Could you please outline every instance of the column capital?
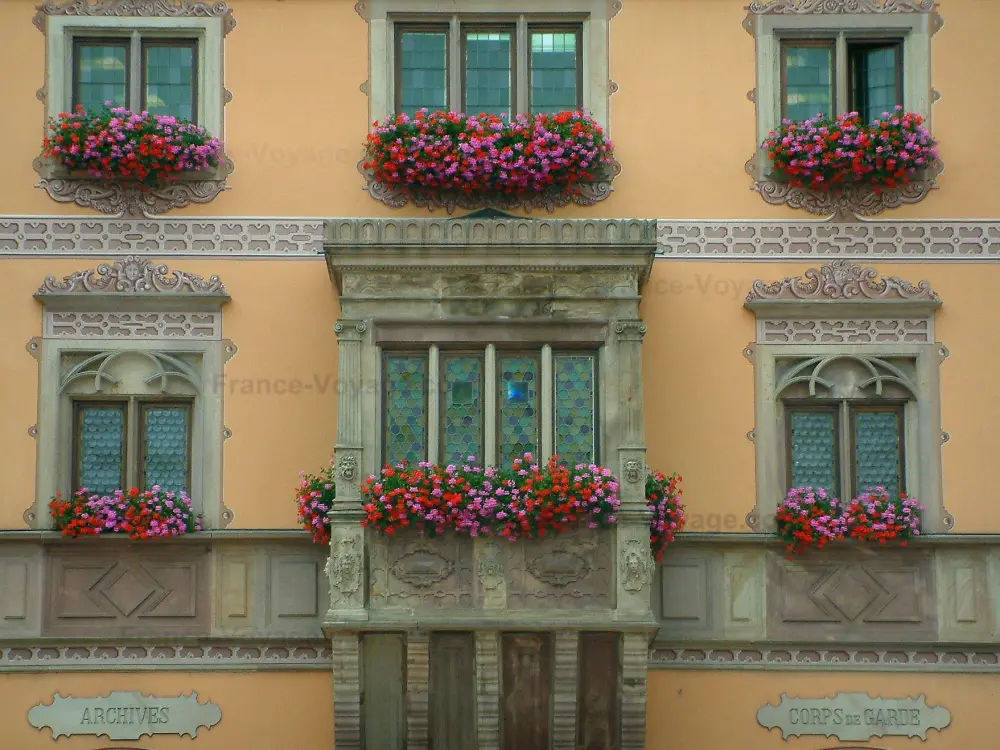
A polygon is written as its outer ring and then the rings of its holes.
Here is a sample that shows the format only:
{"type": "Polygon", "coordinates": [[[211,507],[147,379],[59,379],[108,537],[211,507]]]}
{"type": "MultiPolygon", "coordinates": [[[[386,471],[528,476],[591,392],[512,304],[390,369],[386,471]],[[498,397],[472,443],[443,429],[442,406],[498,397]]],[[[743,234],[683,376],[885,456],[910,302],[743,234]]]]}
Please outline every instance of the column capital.
{"type": "Polygon", "coordinates": [[[340,341],[360,341],[368,328],[367,322],[363,320],[341,319],[336,322],[334,327],[334,331],[340,341]]]}
{"type": "Polygon", "coordinates": [[[641,342],[647,331],[647,325],[641,320],[635,319],[633,320],[622,320],[616,321],[613,327],[616,338],[620,341],[636,341],[641,342]]]}

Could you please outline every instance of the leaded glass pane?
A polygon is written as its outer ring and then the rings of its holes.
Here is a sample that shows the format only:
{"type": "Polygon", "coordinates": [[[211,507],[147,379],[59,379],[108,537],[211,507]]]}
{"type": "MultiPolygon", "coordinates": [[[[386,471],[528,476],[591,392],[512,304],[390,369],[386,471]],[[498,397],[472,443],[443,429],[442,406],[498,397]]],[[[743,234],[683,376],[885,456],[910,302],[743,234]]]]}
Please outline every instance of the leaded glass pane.
{"type": "Polygon", "coordinates": [[[483,454],[482,358],[471,356],[454,356],[445,358],[442,370],[444,375],[443,420],[443,459],[446,464],[459,464],[472,455],[481,461],[483,454]]]}
{"type": "Polygon", "coordinates": [[[409,356],[387,356],[385,370],[384,403],[385,415],[384,460],[392,465],[403,461],[418,463],[427,459],[427,364],[425,358],[409,356]]]}
{"type": "Polygon", "coordinates": [[[76,84],[73,105],[82,105],[89,112],[99,112],[107,101],[114,106],[126,106],[128,82],[128,48],[126,44],[106,43],[76,44],[74,59],[76,84]]]}
{"type": "Polygon", "coordinates": [[[465,110],[470,114],[479,114],[510,115],[512,106],[512,33],[505,31],[488,32],[466,32],[465,110]]]}
{"type": "Polygon", "coordinates": [[[782,49],[784,72],[784,117],[793,120],[804,120],[820,114],[833,115],[834,87],[833,64],[834,51],[832,46],[805,45],[801,46],[784,45],[782,49]]]}
{"type": "Polygon", "coordinates": [[[531,32],[531,112],[536,113],[552,113],[569,110],[575,110],[578,106],[578,54],[577,43],[578,37],[575,32],[531,32]]]}
{"type": "Polygon", "coordinates": [[[855,454],[858,492],[863,492],[872,487],[883,486],[893,497],[899,493],[901,486],[900,422],[898,413],[894,411],[858,411],[855,416],[855,454]]]}
{"type": "Polygon", "coordinates": [[[838,495],[837,468],[837,458],[838,450],[836,424],[836,413],[832,411],[798,411],[791,414],[792,487],[821,488],[838,495]]]}
{"type": "Polygon", "coordinates": [[[500,357],[500,374],[499,456],[502,465],[508,465],[515,459],[520,458],[526,453],[537,454],[539,429],[538,398],[538,358],[524,356],[500,357]]]}
{"type": "Polygon", "coordinates": [[[554,357],[555,417],[555,450],[561,460],[572,466],[581,463],[592,463],[595,459],[596,402],[595,395],[595,361],[592,355],[562,355],[554,357]]]}
{"type": "Polygon", "coordinates": [[[869,122],[880,117],[884,113],[893,111],[896,105],[901,103],[901,93],[899,89],[899,47],[894,44],[886,46],[876,47],[866,45],[853,49],[851,53],[855,102],[854,106],[864,119],[869,122]]]}
{"type": "Polygon", "coordinates": [[[144,108],[152,114],[169,115],[179,118],[191,120],[196,118],[195,95],[196,86],[195,77],[195,45],[190,43],[178,44],[144,44],[144,108]]]}
{"type": "Polygon", "coordinates": [[[166,491],[178,492],[189,490],[188,483],[190,452],[189,429],[190,410],[185,406],[158,406],[146,405],[142,410],[144,445],[143,465],[144,489],[150,489],[155,485],[166,491]]]}
{"type": "Polygon", "coordinates": [[[125,461],[124,431],[125,427],[125,410],[121,407],[93,406],[80,406],[79,410],[77,487],[73,489],[85,488],[99,494],[109,494],[119,489],[128,489],[122,487],[125,461]]]}
{"type": "Polygon", "coordinates": [[[423,108],[433,111],[447,110],[447,51],[448,37],[445,32],[419,31],[403,31],[400,36],[400,110],[411,115],[423,108]]]}

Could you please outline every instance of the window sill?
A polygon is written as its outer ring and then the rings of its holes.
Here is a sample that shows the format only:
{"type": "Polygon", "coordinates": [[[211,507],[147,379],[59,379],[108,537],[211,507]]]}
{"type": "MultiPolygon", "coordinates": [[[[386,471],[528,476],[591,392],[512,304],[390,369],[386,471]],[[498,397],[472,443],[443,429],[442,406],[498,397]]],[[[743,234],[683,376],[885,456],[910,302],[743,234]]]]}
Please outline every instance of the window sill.
{"type": "Polygon", "coordinates": [[[204,204],[213,200],[222,192],[231,188],[225,181],[235,168],[233,162],[227,158],[215,169],[180,174],[177,181],[161,186],[144,186],[133,180],[98,180],[83,172],[71,172],[39,156],[32,165],[40,179],[36,186],[45,190],[55,202],[70,203],[120,217],[151,218],[171,210],[185,207],[192,203],[204,204]]]}
{"type": "Polygon", "coordinates": [[[573,193],[558,190],[520,195],[507,195],[492,193],[470,194],[454,191],[429,188],[416,190],[382,184],[376,181],[372,173],[364,169],[364,159],[358,165],[359,172],[366,178],[365,189],[372,198],[392,208],[401,208],[410,203],[419,208],[427,208],[430,212],[440,208],[451,214],[457,209],[477,210],[487,208],[508,211],[543,209],[552,213],[556,208],[573,204],[585,206],[592,206],[606,199],[614,190],[611,183],[621,172],[621,164],[614,160],[609,170],[594,181],[579,184],[577,190],[573,193]]]}
{"type": "Polygon", "coordinates": [[[931,191],[937,189],[937,178],[943,171],[944,165],[940,162],[923,173],[919,178],[908,183],[889,188],[858,184],[832,190],[818,190],[806,187],[794,186],[787,182],[761,176],[764,170],[759,167],[756,156],[746,162],[746,171],[755,180],[751,189],[759,193],[762,199],[770,205],[786,205],[791,208],[801,208],[812,214],[834,217],[838,219],[848,220],[876,216],[888,209],[893,209],[905,204],[915,204],[925,199],[931,191]]]}

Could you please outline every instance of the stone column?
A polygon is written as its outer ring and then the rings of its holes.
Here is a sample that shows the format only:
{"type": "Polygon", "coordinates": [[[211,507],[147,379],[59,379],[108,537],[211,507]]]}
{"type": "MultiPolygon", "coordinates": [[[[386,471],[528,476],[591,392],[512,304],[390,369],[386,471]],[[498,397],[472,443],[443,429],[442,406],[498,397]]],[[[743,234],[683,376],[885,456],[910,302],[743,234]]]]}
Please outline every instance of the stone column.
{"type": "Polygon", "coordinates": [[[500,654],[499,633],[495,631],[477,631],[475,635],[476,653],[477,711],[477,750],[500,750],[500,654]]]}
{"type": "Polygon", "coordinates": [[[338,429],[335,450],[336,499],[329,514],[331,521],[331,555],[327,565],[330,588],[330,607],[324,625],[367,620],[364,578],[365,541],[364,530],[360,524],[363,514],[359,485],[363,455],[362,408],[363,376],[361,356],[364,337],[368,329],[364,321],[339,320],[334,329],[338,337],[338,429]]]}
{"type": "Polygon", "coordinates": [[[623,641],[622,678],[621,744],[621,750],[645,750],[646,746],[647,682],[648,660],[648,641],[643,633],[625,633],[623,641]]]}

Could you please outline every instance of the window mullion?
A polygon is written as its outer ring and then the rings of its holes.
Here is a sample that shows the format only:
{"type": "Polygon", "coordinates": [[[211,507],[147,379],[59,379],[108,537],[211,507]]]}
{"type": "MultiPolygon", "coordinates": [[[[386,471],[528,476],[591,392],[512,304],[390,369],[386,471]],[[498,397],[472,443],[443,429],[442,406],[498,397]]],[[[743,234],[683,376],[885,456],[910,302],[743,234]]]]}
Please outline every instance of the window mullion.
{"type": "Polygon", "coordinates": [[[519,113],[526,113],[530,111],[529,57],[531,52],[527,21],[525,15],[519,15],[517,23],[514,51],[512,55],[514,93],[512,97],[513,116],[519,113]]]}
{"type": "Polygon", "coordinates": [[[139,31],[133,31],[130,40],[130,59],[128,67],[129,77],[129,92],[128,107],[134,111],[139,111],[144,108],[143,95],[143,54],[141,37],[139,31]]]}
{"type": "Polygon", "coordinates": [[[555,453],[554,442],[554,405],[555,387],[553,377],[553,356],[552,347],[547,344],[542,347],[541,368],[541,454],[536,458],[540,461],[546,460],[555,453]]]}
{"type": "Polygon", "coordinates": [[[454,112],[459,112],[465,110],[463,86],[465,61],[463,53],[464,48],[461,25],[458,16],[452,16],[449,23],[448,46],[448,92],[447,109],[454,112]]]}
{"type": "Polygon", "coordinates": [[[484,466],[497,466],[497,418],[499,407],[497,384],[497,370],[496,347],[492,343],[486,346],[484,361],[484,396],[483,400],[484,412],[484,466]]]}
{"type": "Polygon", "coordinates": [[[440,351],[438,345],[431,345],[429,350],[428,369],[428,406],[427,461],[433,464],[438,463],[440,455],[441,433],[441,403],[442,383],[440,375],[440,351]]]}
{"type": "Polygon", "coordinates": [[[140,433],[139,403],[135,397],[128,398],[126,421],[126,486],[121,489],[126,490],[132,487],[140,487],[139,466],[139,458],[141,451],[140,441],[143,437],[140,433]]]}
{"type": "Polygon", "coordinates": [[[841,485],[839,494],[842,500],[850,499],[854,495],[853,486],[855,469],[853,459],[853,436],[851,414],[851,409],[847,401],[841,401],[839,411],[839,420],[840,479],[841,485]]]}
{"type": "Polygon", "coordinates": [[[835,90],[835,98],[832,116],[836,117],[849,111],[852,106],[850,94],[850,68],[846,36],[844,32],[840,32],[837,36],[834,56],[836,77],[835,90]]]}

